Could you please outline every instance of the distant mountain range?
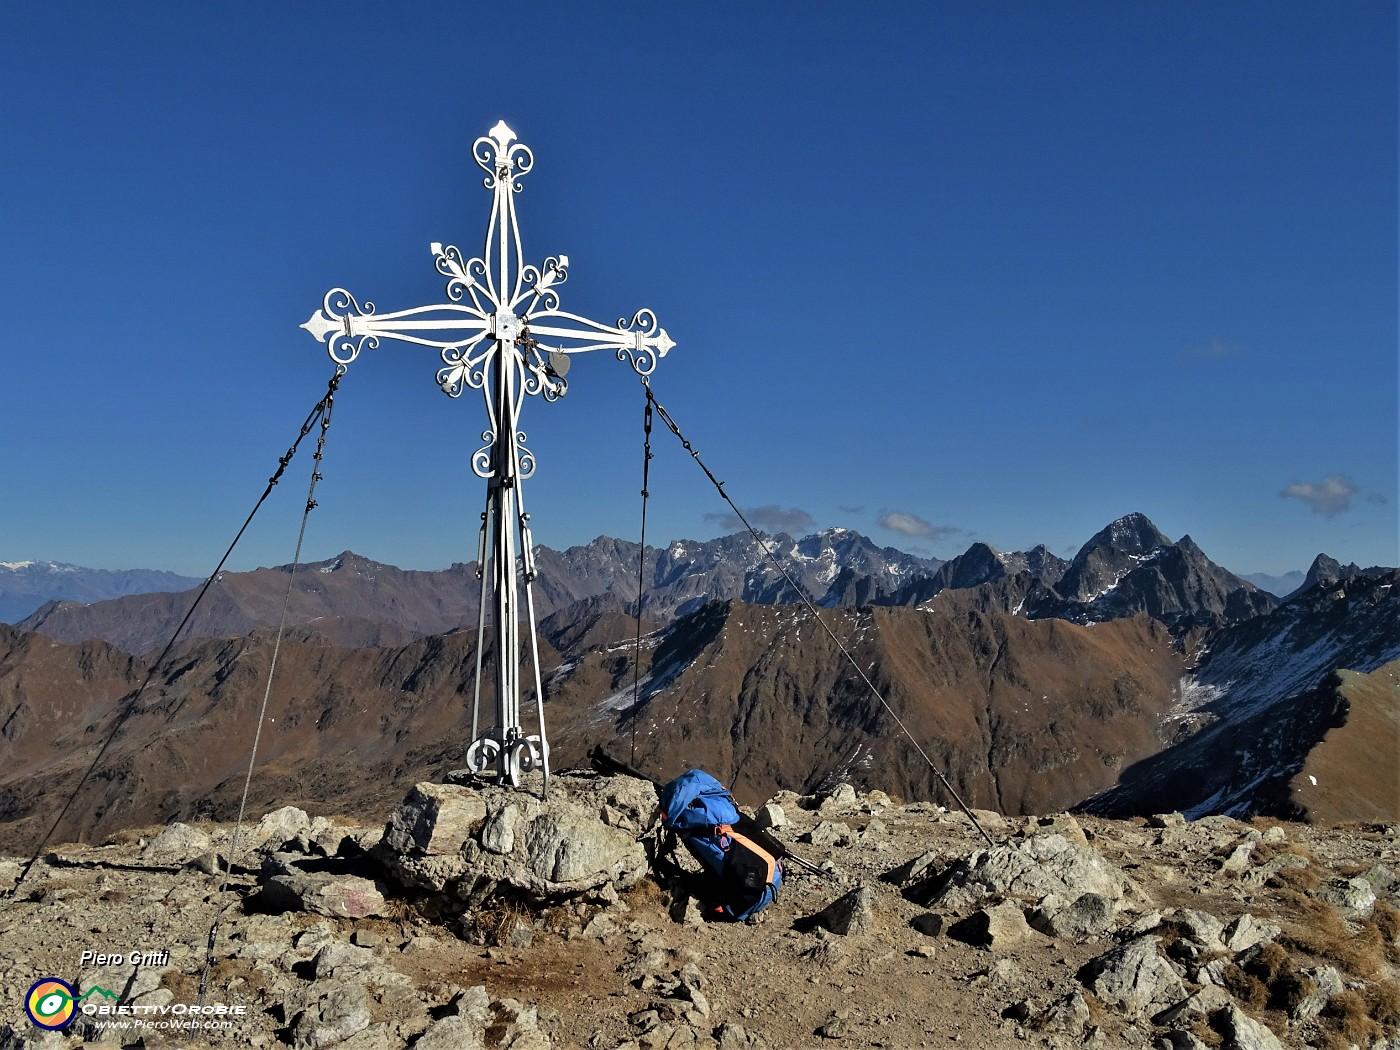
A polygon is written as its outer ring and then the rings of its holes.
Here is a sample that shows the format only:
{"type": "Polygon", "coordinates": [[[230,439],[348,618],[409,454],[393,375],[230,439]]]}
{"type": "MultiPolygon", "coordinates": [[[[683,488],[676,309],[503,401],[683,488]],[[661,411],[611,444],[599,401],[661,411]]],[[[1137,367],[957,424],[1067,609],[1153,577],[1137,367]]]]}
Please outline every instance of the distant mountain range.
{"type": "MultiPolygon", "coordinates": [[[[893,719],[907,724],[931,760],[972,804],[1018,814],[1084,806],[1107,813],[1254,811],[1335,820],[1400,809],[1393,778],[1400,697],[1400,570],[1347,567],[1320,555],[1300,591],[1283,602],[1213,563],[1188,536],[1174,542],[1136,513],[1109,524],[1066,562],[1041,549],[1005,554],[979,543],[948,563],[914,558],[845,530],[765,539],[891,707],[884,709],[749,536],[647,551],[641,651],[634,642],[638,546],[614,539],[538,556],[543,670],[555,767],[577,764],[599,742],[662,777],[692,765],[712,769],[752,803],[783,787],[804,791],[840,779],[914,798],[941,798],[937,779],[893,719]]],[[[227,816],[234,805],[271,654],[272,630],[290,581],[292,627],[282,649],[253,802],[365,810],[398,799],[408,784],[465,764],[476,650],[474,566],[460,565],[435,573],[407,572],[348,553],[320,564],[224,575],[194,619],[195,631],[165,661],[77,806],[88,831],[196,815],[227,816]]],[[[17,628],[0,628],[0,845],[29,840],[54,798],[84,769],[146,669],[145,661],[189,608],[190,591],[46,605],[17,628]]]]}
{"type": "Polygon", "coordinates": [[[1242,574],[1242,578],[1252,583],[1261,589],[1278,597],[1283,598],[1298,590],[1303,585],[1306,573],[1301,570],[1294,570],[1281,575],[1275,575],[1260,573],[1242,574]]]}
{"type": "MultiPolygon", "coordinates": [[[[1310,587],[1321,574],[1339,578],[1382,570],[1342,564],[1322,553],[1307,572],[1237,576],[1208,561],[1187,536],[1174,545],[1142,515],[1132,513],[1089,540],[1073,561],[1064,561],[1040,545],[1027,552],[1000,552],[980,542],[948,562],[878,546],[853,530],[834,528],[796,540],[782,533],[764,541],[809,597],[822,607],[919,603],[944,590],[970,587],[1025,572],[1072,605],[1092,605],[1111,589],[1118,593],[1081,614],[1084,618],[1111,618],[1121,606],[1150,601],[1144,591],[1157,589],[1168,575],[1186,576],[1200,568],[1226,592],[1237,591],[1241,581],[1277,599],[1310,587]],[[1119,582],[1116,573],[1143,568],[1133,579],[1119,582]],[[1102,550],[1117,552],[1105,563],[1102,550]]],[[[97,570],[53,561],[0,562],[0,622],[34,627],[43,622],[54,637],[102,637],[128,649],[153,646],[143,631],[177,623],[202,580],[159,570],[97,570]],[[71,607],[148,594],[182,596],[80,614],[71,607]],[[116,608],[135,610],[142,627],[113,631],[104,623],[116,608]]],[[[333,559],[301,566],[301,573],[319,572],[321,587],[302,582],[294,599],[301,621],[344,620],[321,625],[329,640],[381,645],[461,627],[476,604],[475,562],[434,572],[402,570],[347,551],[333,559]],[[326,576],[348,573],[332,582],[326,576]]],[[[706,601],[733,598],[764,605],[797,600],[757,541],[742,533],[707,541],[677,541],[662,550],[648,547],[645,610],[659,619],[687,612],[706,601]]],[[[637,543],[601,537],[589,544],[561,551],[537,547],[541,577],[535,587],[542,616],[605,593],[625,603],[636,600],[637,543]]],[[[191,631],[191,637],[229,637],[271,622],[270,606],[280,607],[285,567],[223,574],[219,582],[242,592],[219,612],[203,612],[191,631]]],[[[1027,615],[1076,616],[1070,607],[1036,606],[1027,615]]],[[[1190,599],[1179,601],[1178,618],[1188,619],[1199,612],[1190,599]]],[[[1260,604],[1249,598],[1228,616],[1237,618],[1260,604]]],[[[1220,607],[1206,614],[1213,623],[1225,610],[1220,607]]],[[[1197,591],[1208,585],[1198,578],[1187,585],[1197,591]]]]}
{"type": "MultiPolygon", "coordinates": [[[[763,541],[808,597],[820,606],[918,605],[946,589],[964,589],[1025,574],[1041,588],[1021,596],[1023,615],[1093,622],[1143,611],[1176,627],[1215,625],[1267,611],[1271,601],[1311,586],[1322,572],[1336,578],[1380,570],[1344,566],[1323,554],[1306,573],[1241,578],[1213,564],[1187,536],[1173,544],[1139,513],[1118,520],[1089,540],[1070,562],[1039,546],[1025,552],[1000,552],[981,542],[946,563],[877,545],[855,531],[834,528],[798,539],[780,533],[763,541]]],[[[93,570],[58,562],[0,562],[0,619],[70,641],[99,637],[131,652],[151,651],[162,646],[204,581],[157,570],[93,570]]],[[[337,644],[390,644],[459,628],[473,619],[477,598],[476,563],[430,572],[402,570],[347,551],[333,559],[301,566],[293,590],[291,618],[337,644]]],[[[744,532],[708,541],[677,541],[663,549],[647,548],[644,613],[659,621],[691,611],[707,601],[734,598],[760,605],[798,601],[758,541],[744,532]]],[[[604,595],[620,610],[637,599],[638,544],[601,536],[589,544],[561,551],[537,547],[536,605],[542,617],[604,595]]],[[[286,588],[288,566],[221,575],[187,632],[189,637],[230,637],[277,622],[286,588]]]]}
{"type": "Polygon", "coordinates": [[[164,571],[139,569],[111,571],[85,568],[70,564],[40,561],[0,562],[0,622],[15,624],[49,601],[98,602],[119,597],[157,591],[182,591],[203,581],[164,571]]]}
{"type": "MultiPolygon", "coordinates": [[[[336,644],[381,645],[454,630],[475,620],[479,588],[475,562],[432,572],[404,570],[347,551],[332,559],[300,566],[295,573],[289,617],[336,644]]],[[[36,604],[16,624],[67,642],[99,637],[133,653],[159,649],[189,609],[200,582],[167,574],[128,574],[130,586],[117,594],[101,592],[112,574],[69,567],[59,574],[31,572],[16,580],[10,608],[40,601],[42,580],[51,580],[52,600],[36,604]],[[81,590],[72,583],[75,579],[92,580],[81,590]]],[[[647,585],[642,604],[649,617],[667,618],[690,611],[711,600],[732,598],[764,604],[798,600],[759,543],[747,532],[704,542],[678,541],[661,550],[647,548],[647,585]]],[[[797,540],[782,534],[763,541],[807,595],[825,606],[889,600],[905,581],[934,571],[943,563],[876,546],[858,533],[833,529],[797,540]]],[[[536,608],[541,616],[607,595],[618,608],[636,601],[639,544],[602,537],[562,552],[537,547],[536,608]]],[[[223,573],[211,587],[187,631],[187,637],[232,637],[278,622],[287,588],[290,565],[244,573],[223,573]]],[[[0,597],[9,596],[10,577],[0,574],[0,597]]]]}
{"type": "MultiPolygon", "coordinates": [[[[1054,618],[1087,624],[1144,613],[1177,630],[1235,623],[1273,609],[1279,599],[1213,563],[1188,536],[1173,543],[1142,514],[1130,514],[1101,530],[1068,562],[1041,548],[1005,554],[979,542],[947,563],[876,545],[860,534],[839,527],[798,539],[781,534],[758,541],[746,532],[704,542],[680,541],[646,552],[642,610],[648,621],[663,623],[712,601],[737,600],[754,604],[784,604],[800,601],[773,559],[817,606],[924,605],[942,592],[999,584],[989,607],[1034,619],[1054,618]]],[[[479,584],[474,563],[434,572],[405,571],[346,551],[335,559],[300,566],[291,582],[289,622],[338,645],[393,645],[474,625],[479,584]]],[[[538,547],[535,598],[538,614],[562,625],[605,611],[635,613],[639,548],[636,543],[604,537],[561,552],[538,547]]],[[[193,591],[136,594],[90,602],[51,600],[17,624],[69,643],[99,638],[134,654],[159,651],[189,609],[193,591]]],[[[235,637],[278,622],[287,592],[289,566],[220,575],[187,628],[187,637],[235,637]]],[[[1318,562],[1347,572],[1323,555],[1318,562]]]]}

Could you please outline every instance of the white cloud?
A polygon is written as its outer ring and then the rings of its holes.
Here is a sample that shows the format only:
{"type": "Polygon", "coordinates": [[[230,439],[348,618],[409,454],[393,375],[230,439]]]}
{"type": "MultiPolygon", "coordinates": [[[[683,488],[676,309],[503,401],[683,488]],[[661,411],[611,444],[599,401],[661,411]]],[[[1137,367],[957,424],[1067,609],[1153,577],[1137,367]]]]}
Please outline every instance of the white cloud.
{"type": "Polygon", "coordinates": [[[935,526],[915,514],[899,511],[883,511],[877,519],[877,524],[884,528],[907,536],[932,540],[939,540],[964,531],[955,527],[935,526]]]}
{"type": "Polygon", "coordinates": [[[1352,497],[1359,491],[1359,487],[1344,475],[1332,474],[1316,482],[1295,482],[1282,489],[1279,494],[1281,498],[1297,499],[1309,506],[1313,512],[1329,517],[1333,517],[1350,509],[1352,497]]]}

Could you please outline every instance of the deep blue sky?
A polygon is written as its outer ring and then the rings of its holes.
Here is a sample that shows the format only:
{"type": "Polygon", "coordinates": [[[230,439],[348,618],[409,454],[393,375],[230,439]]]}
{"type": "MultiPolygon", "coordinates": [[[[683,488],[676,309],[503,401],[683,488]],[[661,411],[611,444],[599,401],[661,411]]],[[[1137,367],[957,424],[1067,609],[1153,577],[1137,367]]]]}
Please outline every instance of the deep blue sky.
{"type": "MultiPolygon", "coordinates": [[[[734,498],[768,528],[852,527],[886,543],[948,558],[978,538],[1007,551],[1042,543],[1065,555],[1114,517],[1137,510],[1239,573],[1302,569],[1318,551],[1363,563],[1397,564],[1396,12],[1393,3],[1267,3],[339,4],[11,4],[0,44],[0,437],[4,442],[0,560],[49,559],[106,568],[161,567],[202,576],[222,552],[331,373],[323,348],[297,327],[337,285],[387,311],[442,301],[430,241],[479,252],[489,206],[469,145],[503,117],[537,157],[518,200],[527,257],[571,256],[563,307],[604,320],[650,305],[678,344],[656,373],[653,387],[734,498]]],[[[341,392],[305,553],[315,559],[347,548],[403,567],[436,568],[472,558],[484,487],[466,468],[484,421],[478,394],[450,402],[434,386],[435,354],[389,342],[353,365],[341,392]]],[[[642,394],[626,365],[597,354],[575,364],[564,401],[527,403],[522,421],[540,468],[525,490],[537,541],[559,548],[605,534],[637,538],[642,394]]],[[[731,530],[724,505],[671,436],[657,432],[648,539],[708,538],[731,530]]],[[[310,463],[307,450],[234,560],[235,569],[290,561],[310,463]]]]}

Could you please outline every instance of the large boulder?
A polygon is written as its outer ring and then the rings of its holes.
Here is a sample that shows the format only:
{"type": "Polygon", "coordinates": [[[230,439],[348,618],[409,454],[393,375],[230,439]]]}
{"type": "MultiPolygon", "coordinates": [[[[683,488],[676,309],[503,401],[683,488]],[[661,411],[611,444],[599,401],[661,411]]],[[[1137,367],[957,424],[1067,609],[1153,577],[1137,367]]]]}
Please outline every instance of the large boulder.
{"type": "Polygon", "coordinates": [[[418,784],[392,815],[374,855],[391,875],[403,884],[475,903],[504,887],[534,902],[557,900],[612,886],[626,890],[643,877],[649,867],[641,838],[654,827],[658,804],[654,785],[635,778],[573,773],[552,776],[547,799],[487,782],[467,785],[418,784]]]}
{"type": "Polygon", "coordinates": [[[288,842],[295,840],[310,832],[311,820],[306,812],[294,806],[286,806],[264,815],[248,834],[250,841],[237,843],[239,849],[249,848],[270,851],[279,849],[288,842]]]}
{"type": "Polygon", "coordinates": [[[1047,935],[1076,942],[1090,941],[1108,932],[1113,926],[1117,913],[1117,902],[1099,894],[1088,891],[1066,905],[1061,897],[1054,895],[1044,898],[1028,917],[1029,925],[1047,935]]]}
{"type": "Polygon", "coordinates": [[[1159,937],[1146,935],[1134,939],[1091,961],[1080,972],[1080,979],[1104,1004],[1117,1007],[1132,1018],[1139,1019],[1159,1014],[1186,998],[1187,991],[1180,977],[1168,961],[1158,953],[1159,937]]]}
{"type": "Polygon", "coordinates": [[[317,996],[293,1018],[290,1028],[291,1041],[298,1050],[317,1050],[337,1044],[368,1028],[372,1019],[371,1002],[367,991],[358,984],[341,981],[330,981],[317,986],[317,996]]]}
{"type": "Polygon", "coordinates": [[[1086,892],[1095,894],[1115,905],[1131,895],[1145,900],[1142,890],[1094,849],[1069,842],[1062,834],[1052,833],[1004,843],[960,861],[935,881],[933,898],[945,908],[955,910],[970,908],[990,896],[1011,897],[1038,903],[1053,899],[1063,907],[1078,901],[1086,892]]]}
{"type": "Polygon", "coordinates": [[[1373,912],[1377,897],[1373,887],[1365,878],[1355,877],[1351,878],[1335,878],[1326,882],[1313,893],[1314,896],[1335,908],[1345,919],[1363,919],[1369,917],[1373,912]]]}
{"type": "Polygon", "coordinates": [[[420,783],[413,788],[391,815],[384,832],[383,845],[394,854],[450,855],[458,852],[469,838],[480,829],[486,817],[485,801],[477,791],[459,785],[420,783]]]}
{"type": "Polygon", "coordinates": [[[193,860],[211,849],[211,840],[205,832],[180,822],[174,822],[154,837],[143,850],[141,857],[143,862],[157,864],[174,862],[183,863],[193,860]]]}

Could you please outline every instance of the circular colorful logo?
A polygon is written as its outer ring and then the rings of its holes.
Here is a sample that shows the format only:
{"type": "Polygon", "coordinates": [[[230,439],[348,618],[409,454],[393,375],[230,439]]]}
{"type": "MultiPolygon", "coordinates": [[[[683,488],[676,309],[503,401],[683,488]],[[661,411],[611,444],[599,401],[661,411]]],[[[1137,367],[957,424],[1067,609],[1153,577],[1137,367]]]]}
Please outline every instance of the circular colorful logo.
{"type": "Polygon", "coordinates": [[[32,985],[27,994],[25,1002],[26,1012],[33,1023],[40,1028],[51,1030],[59,1030],[68,1026],[73,1020],[76,1004],[76,993],[72,986],[57,978],[43,978],[32,985]]]}

